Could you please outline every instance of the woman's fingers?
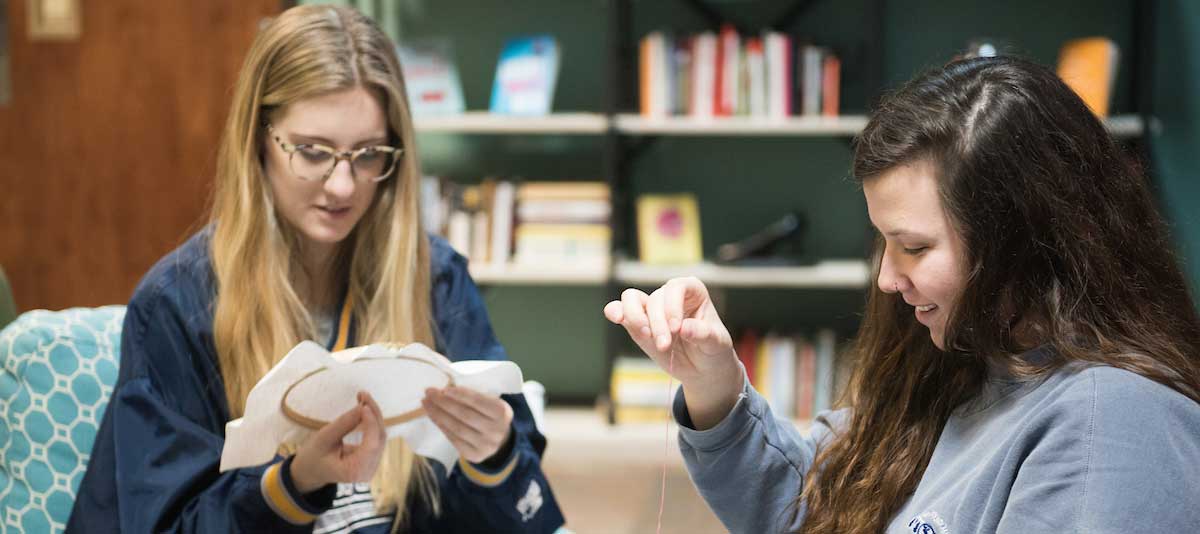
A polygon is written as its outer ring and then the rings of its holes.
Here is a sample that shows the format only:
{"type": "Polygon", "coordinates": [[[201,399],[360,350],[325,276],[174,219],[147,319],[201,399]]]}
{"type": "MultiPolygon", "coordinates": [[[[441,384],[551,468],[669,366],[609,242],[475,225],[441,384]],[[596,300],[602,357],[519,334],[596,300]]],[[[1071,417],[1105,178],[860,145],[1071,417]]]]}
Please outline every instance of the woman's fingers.
{"type": "Polygon", "coordinates": [[[665,312],[664,297],[664,293],[663,288],[656,290],[647,298],[646,311],[655,348],[661,352],[666,352],[671,346],[672,338],[672,334],[668,324],[665,312]]]}
{"type": "Polygon", "coordinates": [[[630,332],[636,339],[649,337],[651,333],[646,313],[646,304],[648,297],[645,293],[636,289],[628,288],[622,294],[623,323],[630,332]]]}
{"type": "Polygon", "coordinates": [[[663,299],[664,311],[669,329],[673,333],[679,333],[681,328],[683,319],[687,316],[684,299],[687,288],[687,284],[683,281],[678,279],[672,279],[661,289],[664,293],[663,299]]]}
{"type": "Polygon", "coordinates": [[[321,450],[328,450],[340,444],[345,435],[351,432],[359,425],[363,417],[362,403],[356,405],[331,422],[325,425],[316,432],[311,439],[315,439],[321,450]]]}
{"type": "Polygon", "coordinates": [[[479,442],[482,435],[478,429],[482,416],[472,410],[463,408],[460,404],[446,398],[435,390],[427,390],[426,398],[423,402],[423,406],[430,417],[446,434],[453,434],[471,443],[479,442]]]}
{"type": "Polygon", "coordinates": [[[623,309],[623,303],[620,301],[610,301],[604,308],[604,315],[609,321],[615,324],[622,325],[624,316],[623,309]]]}

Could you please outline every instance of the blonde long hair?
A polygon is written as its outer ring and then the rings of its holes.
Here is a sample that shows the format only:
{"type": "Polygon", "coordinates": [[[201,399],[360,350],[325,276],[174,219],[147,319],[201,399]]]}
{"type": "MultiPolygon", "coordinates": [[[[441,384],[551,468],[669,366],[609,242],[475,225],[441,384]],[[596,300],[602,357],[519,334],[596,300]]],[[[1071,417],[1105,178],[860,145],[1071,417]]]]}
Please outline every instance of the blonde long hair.
{"type": "MultiPolygon", "coordinates": [[[[316,337],[316,325],[295,287],[305,275],[297,260],[297,234],[278,219],[262,162],[265,114],[297,101],[330,92],[362,86],[383,99],[388,121],[390,142],[406,148],[393,177],[381,182],[369,209],[339,249],[336,272],[349,277],[348,288],[356,320],[355,343],[417,341],[433,346],[429,244],[421,227],[418,209],[419,170],[406,92],[392,43],[371,20],[350,8],[314,5],[290,8],[259,32],[242,66],[220,148],[212,215],[211,257],[218,290],[212,331],[232,419],[243,415],[244,401],[253,385],[299,341],[316,337]]],[[[379,511],[396,511],[395,528],[401,524],[409,491],[420,493],[437,513],[436,484],[428,465],[400,440],[391,440],[370,487],[379,511]]]]}

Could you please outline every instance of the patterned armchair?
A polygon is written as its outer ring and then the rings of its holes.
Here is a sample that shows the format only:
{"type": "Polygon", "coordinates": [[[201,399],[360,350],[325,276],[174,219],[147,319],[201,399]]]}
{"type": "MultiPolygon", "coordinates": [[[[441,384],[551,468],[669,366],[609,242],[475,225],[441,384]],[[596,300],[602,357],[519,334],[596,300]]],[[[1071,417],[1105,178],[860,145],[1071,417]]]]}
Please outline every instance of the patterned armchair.
{"type": "Polygon", "coordinates": [[[120,333],[125,313],[125,306],[106,306],[97,308],[77,308],[54,312],[41,310],[27,312],[0,331],[0,532],[42,533],[62,531],[71,511],[76,491],[83,476],[100,421],[117,377],[120,333]]]}

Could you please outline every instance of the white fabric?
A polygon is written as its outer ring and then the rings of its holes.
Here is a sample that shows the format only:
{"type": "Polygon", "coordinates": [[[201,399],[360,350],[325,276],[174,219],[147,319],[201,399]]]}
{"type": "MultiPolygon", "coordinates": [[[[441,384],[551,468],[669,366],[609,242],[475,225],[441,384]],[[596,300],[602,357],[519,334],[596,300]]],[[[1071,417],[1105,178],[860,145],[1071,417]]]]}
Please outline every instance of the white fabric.
{"type": "MultiPolygon", "coordinates": [[[[509,361],[468,360],[453,362],[418,342],[402,347],[378,344],[331,353],[312,341],[303,341],[295,347],[255,385],[248,396],[244,417],[227,423],[220,471],[262,464],[272,460],[281,443],[300,443],[313,431],[295,422],[283,413],[281,403],[288,388],[297,385],[288,396],[288,407],[301,415],[323,421],[330,421],[355,406],[357,391],[368,391],[379,404],[385,419],[419,408],[425,388],[446,386],[450,377],[456,385],[494,396],[522,392],[522,375],[518,365],[509,361]]],[[[423,416],[387,428],[389,438],[402,437],[417,454],[438,460],[450,471],[458,457],[458,452],[431,420],[423,416]]],[[[357,442],[362,436],[353,432],[345,441],[357,442]]]]}

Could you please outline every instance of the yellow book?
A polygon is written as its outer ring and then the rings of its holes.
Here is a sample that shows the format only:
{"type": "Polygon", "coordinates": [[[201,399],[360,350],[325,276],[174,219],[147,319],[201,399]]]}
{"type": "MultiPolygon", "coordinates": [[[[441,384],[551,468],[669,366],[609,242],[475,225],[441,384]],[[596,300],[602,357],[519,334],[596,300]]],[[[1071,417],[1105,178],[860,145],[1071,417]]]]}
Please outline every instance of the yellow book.
{"type": "Polygon", "coordinates": [[[1058,76],[1077,93],[1097,116],[1103,118],[1108,116],[1110,97],[1117,70],[1118,48],[1113,41],[1105,37],[1089,37],[1069,41],[1061,47],[1057,69],[1058,76]]]}
{"type": "Polygon", "coordinates": [[[618,405],[614,411],[615,420],[617,424],[634,423],[659,423],[671,420],[670,412],[668,408],[655,406],[624,406],[618,405]]]}
{"type": "Polygon", "coordinates": [[[518,184],[516,192],[517,201],[538,200],[599,200],[608,201],[610,197],[610,188],[607,183],[600,181],[561,181],[557,182],[537,181],[532,181],[518,184]]]}
{"type": "Polygon", "coordinates": [[[650,264],[675,264],[698,263],[702,260],[701,235],[698,206],[695,196],[690,194],[658,195],[641,195],[637,201],[637,223],[640,261],[650,264]]]}
{"type": "Polygon", "coordinates": [[[758,346],[756,350],[754,376],[752,386],[765,398],[769,398],[770,392],[770,384],[772,380],[772,376],[770,362],[770,351],[775,339],[775,335],[767,335],[758,346]]]}

